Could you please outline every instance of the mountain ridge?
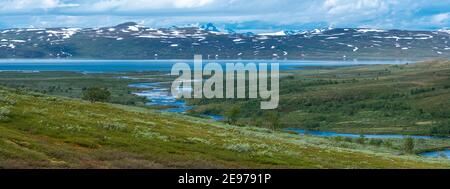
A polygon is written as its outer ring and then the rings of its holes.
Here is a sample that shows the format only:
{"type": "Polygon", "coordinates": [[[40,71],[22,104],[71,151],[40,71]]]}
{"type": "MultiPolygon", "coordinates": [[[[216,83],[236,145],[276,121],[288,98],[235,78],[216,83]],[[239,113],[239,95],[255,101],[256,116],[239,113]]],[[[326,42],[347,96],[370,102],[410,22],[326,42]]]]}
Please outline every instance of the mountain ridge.
{"type": "Polygon", "coordinates": [[[33,28],[20,28],[0,30],[0,58],[71,58],[94,59],[190,59],[196,54],[200,54],[209,59],[333,59],[341,60],[356,59],[409,59],[450,58],[450,34],[449,30],[423,31],[395,30],[385,30],[365,28],[333,28],[317,29],[309,31],[292,30],[269,33],[237,33],[230,29],[221,32],[213,23],[199,26],[193,26],[162,28],[155,29],[146,27],[133,22],[127,22],[115,26],[95,28],[72,28],[66,27],[39,29],[33,28]]]}

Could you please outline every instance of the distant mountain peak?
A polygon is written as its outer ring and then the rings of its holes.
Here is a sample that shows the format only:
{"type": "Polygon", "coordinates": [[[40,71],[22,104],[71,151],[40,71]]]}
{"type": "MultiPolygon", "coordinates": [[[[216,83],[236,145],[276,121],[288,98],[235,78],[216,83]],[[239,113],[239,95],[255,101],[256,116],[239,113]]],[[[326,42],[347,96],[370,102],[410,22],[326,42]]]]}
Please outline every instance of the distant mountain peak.
{"type": "Polygon", "coordinates": [[[124,22],[126,23],[119,24],[114,27],[119,28],[128,28],[130,26],[134,26],[139,25],[135,22],[124,22]]]}
{"type": "Polygon", "coordinates": [[[236,34],[237,32],[230,28],[225,28],[225,31],[229,34],[236,34]]]}
{"type": "Polygon", "coordinates": [[[438,32],[450,34],[450,29],[443,28],[445,29],[441,29],[437,30],[438,32]]]}
{"type": "Polygon", "coordinates": [[[206,24],[201,26],[201,29],[203,29],[207,31],[220,32],[220,30],[212,23],[208,23],[206,24]]]}
{"type": "Polygon", "coordinates": [[[446,29],[431,31],[384,30],[365,28],[320,28],[312,30],[261,30],[257,33],[234,30],[233,26],[220,26],[220,30],[211,23],[203,25],[178,26],[154,29],[143,26],[135,22],[128,22],[117,25],[98,28],[86,28],[82,29],[62,27],[58,28],[36,29],[16,28],[0,30],[0,58],[57,58],[68,57],[77,58],[81,57],[106,58],[154,58],[154,54],[158,54],[157,58],[191,58],[194,52],[203,51],[211,56],[228,59],[241,58],[257,59],[278,57],[293,59],[316,58],[345,59],[356,59],[361,57],[378,59],[379,58],[421,58],[450,57],[450,44],[446,44],[450,39],[450,30],[446,29]],[[322,52],[316,52],[321,48],[327,50],[322,52]],[[94,52],[88,51],[94,48],[98,50],[94,52]],[[108,48],[104,48],[104,44],[109,44],[108,48]],[[134,52],[129,56],[128,51],[134,52]],[[112,47],[117,50],[111,51],[112,47]]]}

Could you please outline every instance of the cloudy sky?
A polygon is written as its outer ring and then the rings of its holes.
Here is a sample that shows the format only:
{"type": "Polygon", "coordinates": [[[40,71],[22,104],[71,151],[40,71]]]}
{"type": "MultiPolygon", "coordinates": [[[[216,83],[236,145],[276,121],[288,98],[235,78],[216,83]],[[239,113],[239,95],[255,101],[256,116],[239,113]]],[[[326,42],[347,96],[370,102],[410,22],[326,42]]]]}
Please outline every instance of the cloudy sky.
{"type": "Polygon", "coordinates": [[[150,27],[164,27],[176,25],[178,26],[212,22],[222,28],[226,27],[243,31],[247,30],[258,31],[300,29],[310,29],[318,27],[365,27],[387,29],[407,29],[430,30],[450,27],[450,0],[301,0],[169,0],[0,0],[0,28],[21,27],[55,27],[59,26],[80,27],[95,27],[115,25],[127,21],[134,21],[150,27]]]}

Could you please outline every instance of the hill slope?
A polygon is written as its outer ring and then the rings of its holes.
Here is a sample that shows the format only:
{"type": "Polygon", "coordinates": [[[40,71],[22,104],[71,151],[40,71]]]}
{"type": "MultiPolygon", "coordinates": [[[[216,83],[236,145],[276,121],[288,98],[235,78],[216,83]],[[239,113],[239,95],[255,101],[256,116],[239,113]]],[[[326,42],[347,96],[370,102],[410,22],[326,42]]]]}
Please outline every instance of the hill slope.
{"type": "MultiPolygon", "coordinates": [[[[277,110],[280,112],[281,127],[294,128],[329,130],[341,132],[389,134],[395,133],[406,134],[433,135],[449,136],[450,108],[450,62],[445,59],[411,64],[393,65],[379,65],[344,67],[330,69],[326,68],[309,69],[297,71],[289,71],[280,81],[280,104],[277,110]]],[[[260,110],[259,99],[229,99],[225,101],[221,99],[189,99],[195,106],[194,113],[209,113],[225,115],[233,106],[241,109],[237,124],[264,125],[264,111],[260,110]]]]}
{"type": "Polygon", "coordinates": [[[446,161],[423,159],[413,156],[396,156],[383,153],[364,150],[356,144],[348,144],[335,147],[326,139],[280,133],[272,133],[265,129],[224,125],[213,121],[172,114],[163,114],[145,109],[108,104],[92,104],[79,100],[47,96],[8,89],[0,88],[0,168],[169,168],[450,168],[450,164],[446,161]]]}

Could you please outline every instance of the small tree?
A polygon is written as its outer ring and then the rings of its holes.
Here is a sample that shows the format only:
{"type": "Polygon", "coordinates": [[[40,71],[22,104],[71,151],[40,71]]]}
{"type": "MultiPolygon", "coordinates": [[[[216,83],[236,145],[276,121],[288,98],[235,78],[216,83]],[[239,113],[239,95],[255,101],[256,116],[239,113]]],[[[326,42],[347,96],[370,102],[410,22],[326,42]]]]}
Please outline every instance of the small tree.
{"type": "Polygon", "coordinates": [[[356,142],[359,144],[365,144],[366,140],[365,136],[362,134],[356,139],[356,142]]]}
{"type": "Polygon", "coordinates": [[[227,116],[228,123],[233,124],[235,124],[237,121],[238,115],[239,117],[240,111],[241,111],[239,107],[235,106],[236,107],[233,107],[228,111],[225,113],[226,118],[227,116]]]}
{"type": "Polygon", "coordinates": [[[105,102],[109,100],[111,95],[111,94],[107,89],[103,88],[95,87],[91,87],[93,88],[88,88],[84,90],[83,91],[82,95],[82,99],[87,100],[88,100],[92,103],[99,102],[105,102]]]}
{"type": "Polygon", "coordinates": [[[279,129],[280,121],[280,117],[278,112],[269,112],[266,116],[267,120],[270,125],[272,130],[275,131],[278,127],[279,129]]]}
{"type": "Polygon", "coordinates": [[[404,138],[403,149],[405,153],[412,153],[414,149],[414,140],[411,138],[409,137],[405,139],[404,138]]]}

